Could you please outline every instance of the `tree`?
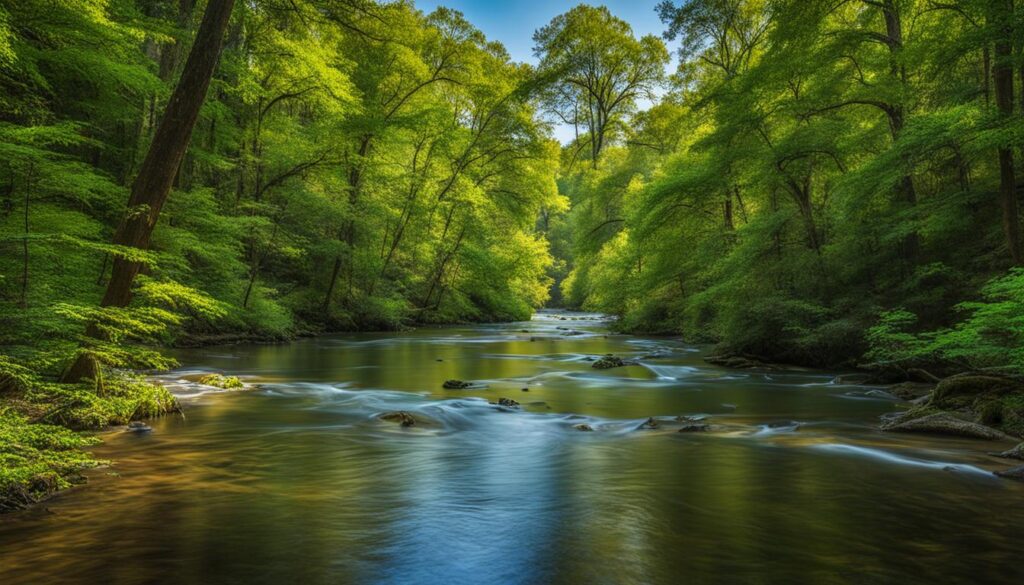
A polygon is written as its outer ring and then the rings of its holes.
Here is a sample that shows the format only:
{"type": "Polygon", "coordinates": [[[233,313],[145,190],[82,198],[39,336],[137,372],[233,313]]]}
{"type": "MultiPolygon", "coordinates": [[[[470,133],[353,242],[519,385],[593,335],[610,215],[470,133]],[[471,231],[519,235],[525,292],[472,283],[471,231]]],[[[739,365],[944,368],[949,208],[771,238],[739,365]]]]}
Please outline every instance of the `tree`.
{"type": "Polygon", "coordinates": [[[622,133],[625,116],[634,111],[640,98],[654,99],[656,90],[663,78],[668,55],[663,43],[649,34],[636,40],[628,23],[612,15],[607,8],[580,5],[557,17],[534,33],[534,53],[540,60],[540,71],[555,80],[549,90],[548,108],[563,121],[586,131],[592,165],[596,169],[601,154],[607,145],[622,133]]]}
{"type": "MultiPolygon", "coordinates": [[[[115,245],[147,250],[161,210],[168,196],[183,159],[210,82],[219,58],[224,36],[231,14],[234,0],[209,0],[200,27],[179,81],[169,101],[150,148],[133,183],[126,213],[113,238],[115,245]]],[[[100,306],[126,307],[130,301],[132,284],[141,267],[141,262],[123,257],[115,257],[111,275],[100,306]]],[[[88,353],[82,353],[63,376],[65,382],[75,382],[85,377],[92,377],[97,369],[94,360],[88,353]]],[[[92,328],[91,334],[99,334],[98,329],[92,328]]]]}

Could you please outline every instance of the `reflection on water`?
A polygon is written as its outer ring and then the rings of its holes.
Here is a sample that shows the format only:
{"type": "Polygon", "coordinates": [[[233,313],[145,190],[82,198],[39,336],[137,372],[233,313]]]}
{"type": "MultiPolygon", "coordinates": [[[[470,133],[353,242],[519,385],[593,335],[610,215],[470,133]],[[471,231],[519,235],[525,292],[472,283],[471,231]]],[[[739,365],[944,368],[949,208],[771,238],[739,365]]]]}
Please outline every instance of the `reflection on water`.
{"type": "Polygon", "coordinates": [[[118,460],[116,467],[95,472],[90,483],[27,513],[0,519],[0,583],[166,583],[313,584],[366,583],[1013,583],[1024,578],[1018,552],[1024,532],[1024,485],[995,479],[988,471],[1004,465],[984,454],[1003,445],[927,437],[884,435],[873,429],[878,416],[897,405],[867,388],[833,384],[832,376],[810,371],[759,373],[726,370],[702,363],[698,351],[670,340],[605,335],[597,320],[560,320],[560,314],[542,313],[529,323],[308,339],[291,344],[190,350],[177,357],[191,369],[167,377],[174,382],[198,368],[228,371],[261,386],[251,392],[202,394],[194,384],[175,386],[186,398],[186,417],[156,421],[151,435],[111,434],[97,455],[118,460]],[[642,365],[600,371],[587,359],[607,353],[639,359],[642,365]],[[713,432],[678,433],[677,415],[708,415],[713,432]],[[381,421],[375,415],[392,410],[411,411],[419,422],[412,429],[381,421]],[[440,383],[449,377],[480,382],[487,388],[444,391],[440,383]],[[510,411],[489,403],[513,397],[523,408],[510,411]],[[660,422],[656,430],[636,430],[651,415],[660,422]],[[573,429],[584,422],[595,432],[573,429]]]}

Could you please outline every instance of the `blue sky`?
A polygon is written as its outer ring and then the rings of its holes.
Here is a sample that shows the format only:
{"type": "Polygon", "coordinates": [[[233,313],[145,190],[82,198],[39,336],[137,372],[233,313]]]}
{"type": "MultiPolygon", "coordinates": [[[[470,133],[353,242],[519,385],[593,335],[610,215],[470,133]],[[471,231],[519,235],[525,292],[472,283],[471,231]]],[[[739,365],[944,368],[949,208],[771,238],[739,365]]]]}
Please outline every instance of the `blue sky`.
{"type": "MultiPolygon", "coordinates": [[[[437,6],[446,6],[461,12],[490,39],[502,42],[514,60],[537,63],[532,53],[532,36],[534,31],[548,23],[554,17],[583,2],[578,1],[526,0],[515,2],[476,0],[415,0],[417,7],[427,13],[432,12],[437,6]]],[[[660,36],[665,29],[654,10],[659,0],[635,0],[631,1],[616,0],[601,2],[587,2],[593,5],[605,5],[617,16],[628,22],[637,36],[652,34],[660,36]]],[[[564,143],[572,137],[572,127],[556,127],[555,136],[564,143]]],[[[674,53],[674,47],[669,44],[669,51],[674,53]]]]}
{"type": "MultiPolygon", "coordinates": [[[[504,44],[513,58],[518,61],[536,62],[532,55],[532,36],[534,31],[546,24],[554,17],[583,2],[575,1],[528,0],[515,2],[476,0],[416,0],[416,7],[428,13],[440,6],[446,6],[461,12],[490,39],[497,40],[504,44]]],[[[630,23],[636,35],[653,34],[659,37],[665,29],[654,10],[659,0],[641,0],[625,1],[618,0],[602,2],[585,2],[594,5],[605,5],[617,16],[630,23]]]]}

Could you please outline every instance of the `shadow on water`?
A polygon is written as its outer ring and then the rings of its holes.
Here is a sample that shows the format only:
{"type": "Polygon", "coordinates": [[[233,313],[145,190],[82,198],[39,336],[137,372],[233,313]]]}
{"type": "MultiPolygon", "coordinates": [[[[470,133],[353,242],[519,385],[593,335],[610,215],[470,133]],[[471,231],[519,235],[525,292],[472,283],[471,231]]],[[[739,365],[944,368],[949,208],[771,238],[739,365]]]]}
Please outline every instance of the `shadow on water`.
{"type": "Polygon", "coordinates": [[[0,520],[0,583],[451,583],[1011,583],[1024,578],[1018,555],[1024,524],[1023,487],[990,475],[999,463],[984,454],[998,446],[974,441],[879,434],[876,417],[899,406],[871,388],[835,384],[827,373],[800,370],[765,373],[727,370],[703,363],[700,350],[672,340],[607,334],[598,315],[541,312],[531,322],[307,339],[286,345],[240,346],[183,351],[176,357],[189,367],[164,378],[186,401],[186,417],[155,421],[151,435],[110,434],[97,455],[118,460],[115,467],[94,472],[90,483],[36,509],[0,520]],[[188,381],[192,373],[224,370],[260,386],[248,392],[217,393],[188,381]],[[640,364],[597,371],[590,360],[609,352],[640,364]],[[391,411],[408,411],[417,422],[409,429],[377,417],[391,411]],[[468,390],[445,390],[440,384],[451,377],[478,383],[468,390]],[[686,424],[709,424],[710,431],[676,432],[686,424]],[[502,397],[519,401],[520,409],[492,405],[502,397]]]}

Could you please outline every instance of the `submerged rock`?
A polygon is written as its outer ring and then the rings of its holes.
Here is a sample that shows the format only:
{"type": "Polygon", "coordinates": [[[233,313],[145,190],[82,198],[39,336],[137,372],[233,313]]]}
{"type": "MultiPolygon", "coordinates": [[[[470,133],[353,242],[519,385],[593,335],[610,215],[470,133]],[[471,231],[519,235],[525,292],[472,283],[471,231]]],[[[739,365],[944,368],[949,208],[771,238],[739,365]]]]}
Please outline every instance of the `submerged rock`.
{"type": "Polygon", "coordinates": [[[585,432],[590,432],[595,431],[591,425],[583,423],[573,425],[574,430],[585,432]]]}
{"type": "Polygon", "coordinates": [[[646,421],[640,424],[637,428],[637,430],[651,430],[659,428],[660,424],[653,417],[649,417],[646,421]]]}
{"type": "Polygon", "coordinates": [[[688,423],[680,427],[677,432],[683,433],[696,432],[706,432],[710,430],[710,425],[705,423],[688,423]]]}
{"type": "Polygon", "coordinates": [[[446,389],[466,389],[472,387],[473,383],[455,379],[451,379],[445,381],[442,386],[446,389]]]}
{"type": "Polygon", "coordinates": [[[147,433],[152,431],[152,428],[148,425],[140,421],[132,421],[127,425],[126,430],[127,432],[140,433],[147,433]]]}
{"type": "Polygon", "coordinates": [[[944,434],[990,440],[1005,439],[1006,435],[999,431],[987,426],[957,417],[950,413],[940,412],[916,416],[911,411],[906,414],[884,422],[881,426],[881,430],[893,432],[918,432],[944,434]]]}
{"type": "Polygon", "coordinates": [[[380,420],[399,423],[403,427],[409,427],[414,426],[416,422],[414,417],[409,413],[405,411],[393,411],[384,413],[378,416],[380,420]]]}
{"type": "Polygon", "coordinates": [[[1012,459],[1024,460],[1024,443],[1020,443],[1015,447],[1002,452],[995,452],[990,454],[997,457],[1012,459]]]}
{"type": "Polygon", "coordinates": [[[612,354],[608,354],[596,360],[592,365],[593,368],[600,369],[607,369],[633,365],[637,365],[637,361],[625,360],[612,354]]]}
{"type": "Polygon", "coordinates": [[[497,404],[505,407],[516,408],[520,407],[520,403],[512,399],[502,397],[498,399],[497,404]]]}
{"type": "Polygon", "coordinates": [[[1024,481],[1024,465],[1020,465],[1009,469],[993,472],[998,476],[1003,478],[1012,479],[1020,481],[1024,481]]]}

